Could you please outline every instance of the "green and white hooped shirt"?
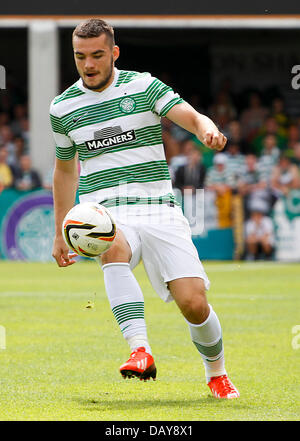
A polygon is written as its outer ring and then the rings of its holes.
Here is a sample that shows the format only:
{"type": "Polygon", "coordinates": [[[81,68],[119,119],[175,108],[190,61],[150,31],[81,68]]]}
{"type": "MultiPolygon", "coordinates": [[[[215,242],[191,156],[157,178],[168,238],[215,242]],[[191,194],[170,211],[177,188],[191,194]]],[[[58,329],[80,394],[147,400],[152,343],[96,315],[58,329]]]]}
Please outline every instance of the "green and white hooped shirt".
{"type": "Polygon", "coordinates": [[[184,102],[172,89],[150,74],[115,69],[114,82],[102,92],[95,92],[84,87],[81,78],[52,101],[50,109],[50,116],[56,147],[56,156],[61,160],[71,160],[78,151],[80,163],[79,197],[81,202],[96,201],[108,207],[139,204],[177,204],[173,194],[170,175],[164,152],[160,120],[174,105],[184,102]]]}

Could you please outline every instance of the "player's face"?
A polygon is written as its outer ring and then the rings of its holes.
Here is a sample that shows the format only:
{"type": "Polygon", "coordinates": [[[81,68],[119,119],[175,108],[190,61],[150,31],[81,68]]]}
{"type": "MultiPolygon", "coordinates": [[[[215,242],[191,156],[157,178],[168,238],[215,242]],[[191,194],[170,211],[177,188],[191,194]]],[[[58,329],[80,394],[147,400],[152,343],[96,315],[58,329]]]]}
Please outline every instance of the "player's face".
{"type": "Polygon", "coordinates": [[[110,43],[105,34],[103,34],[98,37],[88,38],[82,38],[75,36],[73,38],[73,45],[75,62],[78,72],[82,79],[85,87],[96,91],[100,91],[108,87],[113,80],[113,69],[115,60],[119,57],[119,48],[116,46],[111,47],[110,43]]]}

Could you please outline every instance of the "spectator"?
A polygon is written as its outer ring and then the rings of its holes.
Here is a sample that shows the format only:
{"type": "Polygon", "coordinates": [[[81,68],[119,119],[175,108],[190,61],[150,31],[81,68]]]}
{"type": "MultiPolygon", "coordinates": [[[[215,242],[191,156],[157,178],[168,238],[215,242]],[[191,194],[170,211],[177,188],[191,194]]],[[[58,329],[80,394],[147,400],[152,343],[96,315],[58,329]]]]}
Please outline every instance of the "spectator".
{"type": "Polygon", "coordinates": [[[295,163],[299,168],[300,166],[300,142],[295,145],[294,144],[293,151],[291,157],[293,163],[295,163]]]}
{"type": "Polygon", "coordinates": [[[299,169],[297,165],[293,164],[290,158],[286,155],[282,154],[279,161],[279,164],[274,167],[271,179],[271,185],[274,191],[280,196],[284,195],[287,196],[292,189],[296,189],[300,188],[300,182],[299,169]]]}
{"type": "Polygon", "coordinates": [[[9,125],[10,121],[9,113],[7,112],[1,112],[0,110],[0,127],[5,125],[9,125]]]}
{"type": "Polygon", "coordinates": [[[175,176],[175,187],[181,191],[183,198],[183,208],[185,217],[188,219],[191,229],[194,233],[192,234],[197,234],[196,231],[202,230],[203,222],[202,215],[203,211],[202,200],[203,193],[196,192],[198,190],[203,189],[206,170],[202,162],[202,156],[199,150],[194,146],[187,155],[187,163],[179,167],[175,176]]]}
{"type": "Polygon", "coordinates": [[[263,208],[266,214],[269,214],[274,204],[278,197],[278,194],[272,190],[271,183],[271,179],[273,172],[274,167],[276,166],[279,160],[280,155],[280,151],[276,144],[276,137],[270,134],[264,137],[264,148],[262,154],[258,160],[259,184],[260,188],[251,195],[249,203],[256,201],[263,205],[263,208]]]}
{"type": "Polygon", "coordinates": [[[286,148],[289,152],[290,154],[293,152],[294,146],[300,142],[300,131],[298,125],[294,124],[291,124],[288,129],[287,134],[287,139],[286,148]]]}
{"type": "Polygon", "coordinates": [[[245,230],[246,248],[247,252],[246,256],[246,260],[255,260],[259,258],[270,259],[274,250],[274,229],[272,221],[270,217],[265,215],[257,206],[257,208],[253,208],[250,219],[247,220],[245,226],[245,230]]]}
{"type": "Polygon", "coordinates": [[[242,133],[244,138],[249,142],[255,137],[260,129],[269,113],[268,109],[263,106],[261,100],[260,95],[256,92],[252,92],[249,97],[249,103],[247,108],[242,112],[240,122],[241,120],[242,133]]]}
{"type": "Polygon", "coordinates": [[[209,109],[209,115],[213,118],[220,130],[223,130],[228,125],[230,121],[236,118],[237,114],[236,110],[234,106],[231,101],[229,94],[224,91],[218,93],[215,101],[209,109]]]}
{"type": "Polygon", "coordinates": [[[25,154],[28,154],[29,152],[29,143],[30,139],[29,128],[29,120],[26,118],[22,118],[20,121],[20,125],[21,131],[20,136],[24,141],[24,150],[25,154]]]}
{"type": "Polygon", "coordinates": [[[172,157],[170,160],[169,168],[173,183],[175,182],[175,178],[176,172],[180,166],[185,166],[188,162],[188,156],[190,152],[196,148],[196,145],[191,138],[184,141],[180,144],[180,153],[177,155],[172,157]]]}
{"type": "Polygon", "coordinates": [[[257,189],[257,185],[260,181],[260,175],[258,169],[258,164],[257,157],[253,153],[249,153],[249,154],[245,156],[245,162],[243,167],[241,171],[241,177],[239,181],[239,188],[243,195],[250,193],[252,191],[257,189]]]}
{"type": "Polygon", "coordinates": [[[18,190],[25,191],[33,190],[41,187],[41,180],[39,175],[37,171],[32,168],[30,156],[28,155],[22,155],[20,159],[20,167],[17,171],[15,185],[18,190]]]}
{"type": "Polygon", "coordinates": [[[27,118],[27,110],[25,105],[23,104],[18,104],[14,107],[13,112],[13,120],[11,124],[11,128],[13,133],[14,133],[14,136],[18,137],[22,136],[23,126],[22,120],[27,118]]]}
{"type": "Polygon", "coordinates": [[[271,115],[276,121],[279,127],[280,127],[285,131],[287,130],[289,122],[289,119],[286,113],[285,108],[285,104],[282,98],[280,97],[275,97],[272,102],[271,111],[271,115]]]}
{"type": "Polygon", "coordinates": [[[259,171],[261,175],[260,179],[264,181],[268,184],[271,178],[272,172],[274,167],[278,162],[280,155],[280,151],[277,145],[275,135],[269,134],[264,137],[263,144],[264,148],[258,162],[259,171]]]}
{"type": "Polygon", "coordinates": [[[271,135],[275,136],[276,140],[276,144],[279,149],[282,150],[286,149],[287,138],[285,134],[285,131],[280,128],[275,118],[273,117],[268,117],[265,122],[259,134],[253,140],[251,144],[253,148],[257,155],[260,155],[264,147],[264,140],[267,135],[271,135]]]}
{"type": "Polygon", "coordinates": [[[221,228],[227,228],[232,226],[232,218],[231,214],[232,202],[232,189],[234,182],[232,175],[228,170],[226,166],[227,160],[226,154],[222,153],[217,153],[214,157],[214,165],[208,170],[206,178],[206,189],[215,193],[216,195],[216,204],[218,216],[218,226],[221,228]]]}
{"type": "Polygon", "coordinates": [[[239,144],[241,153],[247,153],[249,150],[249,146],[247,142],[244,139],[242,135],[242,130],[241,123],[237,120],[232,120],[228,125],[228,131],[225,133],[227,137],[230,144],[234,143],[235,144],[239,144]]]}
{"type": "Polygon", "coordinates": [[[187,164],[179,166],[176,172],[175,177],[175,187],[183,191],[188,189],[194,194],[196,189],[203,189],[206,170],[201,160],[202,156],[199,150],[195,148],[191,149],[187,155],[187,164]]]}
{"type": "Polygon", "coordinates": [[[18,163],[17,152],[17,148],[14,141],[13,133],[9,125],[5,125],[1,127],[0,128],[0,143],[2,143],[7,149],[8,154],[7,163],[11,166],[16,166],[18,163]]]}
{"type": "Polygon", "coordinates": [[[238,190],[244,200],[244,214],[246,219],[248,219],[250,215],[251,208],[254,206],[259,206],[265,213],[269,213],[271,209],[273,203],[272,194],[269,189],[267,183],[264,179],[264,175],[262,173],[259,169],[258,160],[255,154],[248,154],[245,158],[245,164],[242,170],[241,176],[238,185],[238,190]]]}
{"type": "Polygon", "coordinates": [[[206,187],[210,190],[216,191],[222,193],[227,189],[231,189],[233,183],[232,176],[228,171],[227,166],[226,168],[227,162],[227,157],[225,153],[216,153],[214,157],[213,163],[213,167],[208,170],[206,178],[206,187]]]}
{"type": "Polygon", "coordinates": [[[245,158],[243,154],[241,154],[240,149],[240,144],[231,142],[227,145],[225,155],[226,153],[227,160],[226,164],[227,170],[232,176],[234,188],[236,188],[238,182],[245,165],[245,158]]]}
{"type": "Polygon", "coordinates": [[[230,76],[226,76],[221,79],[219,86],[219,92],[225,93],[228,97],[230,101],[234,106],[235,108],[238,104],[238,101],[236,96],[234,92],[234,87],[233,80],[230,76]]]}
{"type": "Polygon", "coordinates": [[[6,188],[11,187],[13,184],[14,179],[12,170],[8,164],[7,161],[8,154],[7,149],[4,145],[0,149],[0,193],[6,188]]]}
{"type": "Polygon", "coordinates": [[[19,163],[20,157],[25,154],[26,154],[25,149],[24,142],[23,138],[19,137],[16,137],[15,139],[14,137],[15,151],[17,161],[16,161],[18,165],[19,163]]]}
{"type": "Polygon", "coordinates": [[[10,114],[13,107],[13,97],[11,92],[7,89],[5,90],[1,90],[0,99],[0,109],[4,112],[10,114]]]}

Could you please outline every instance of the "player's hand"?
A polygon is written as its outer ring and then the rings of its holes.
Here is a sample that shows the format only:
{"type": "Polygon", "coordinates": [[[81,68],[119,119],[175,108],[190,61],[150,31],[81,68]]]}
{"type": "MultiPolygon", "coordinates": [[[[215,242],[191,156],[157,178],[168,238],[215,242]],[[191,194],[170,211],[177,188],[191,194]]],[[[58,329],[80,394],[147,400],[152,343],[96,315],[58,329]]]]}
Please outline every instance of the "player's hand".
{"type": "Polygon", "coordinates": [[[204,133],[203,140],[202,139],[203,144],[210,148],[214,150],[220,151],[223,150],[226,144],[227,140],[226,136],[224,135],[219,131],[218,130],[214,131],[211,130],[204,133]]]}
{"type": "Polygon", "coordinates": [[[61,267],[66,267],[76,263],[75,257],[78,256],[76,253],[70,253],[68,248],[65,243],[63,238],[61,237],[56,237],[54,241],[52,255],[56,261],[58,266],[61,267]]]}

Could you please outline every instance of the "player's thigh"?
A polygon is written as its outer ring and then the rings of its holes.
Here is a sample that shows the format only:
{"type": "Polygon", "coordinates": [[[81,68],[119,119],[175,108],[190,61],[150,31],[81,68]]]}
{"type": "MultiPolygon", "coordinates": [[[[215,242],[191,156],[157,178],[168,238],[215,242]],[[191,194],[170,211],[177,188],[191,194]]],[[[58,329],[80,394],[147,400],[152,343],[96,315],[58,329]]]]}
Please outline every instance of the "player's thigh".
{"type": "Polygon", "coordinates": [[[183,277],[185,278],[180,278],[172,280],[167,283],[168,288],[177,304],[183,304],[188,303],[196,299],[201,299],[201,301],[206,302],[206,293],[205,284],[203,279],[199,277],[183,277]]]}
{"type": "Polygon", "coordinates": [[[184,287],[190,290],[188,291],[197,293],[203,291],[203,286],[209,290],[209,281],[190,236],[190,231],[185,221],[176,225],[150,225],[140,232],[142,241],[142,256],[146,271],[153,286],[156,291],[165,302],[174,299],[168,283],[176,280],[183,279],[183,282],[175,282],[171,283],[174,293],[176,287],[176,293],[180,291],[177,287],[181,284],[188,285],[184,287]],[[187,278],[196,278],[194,282],[188,283],[187,278]],[[196,283],[198,289],[189,289],[195,286],[196,283]]]}

